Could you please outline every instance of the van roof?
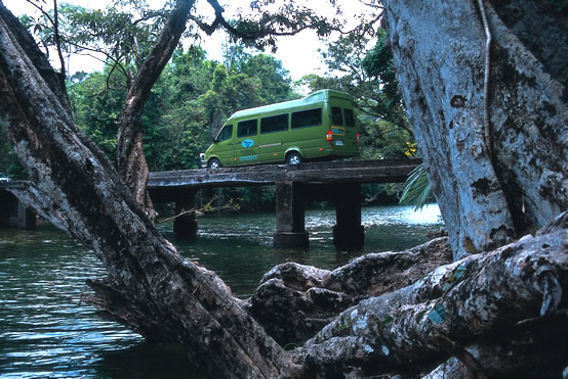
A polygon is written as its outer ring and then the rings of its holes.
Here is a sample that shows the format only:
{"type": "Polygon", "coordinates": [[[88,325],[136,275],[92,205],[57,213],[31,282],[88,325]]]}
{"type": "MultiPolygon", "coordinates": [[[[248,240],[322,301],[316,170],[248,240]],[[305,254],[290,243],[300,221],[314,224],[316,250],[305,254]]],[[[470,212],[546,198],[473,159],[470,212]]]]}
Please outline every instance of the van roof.
{"type": "Polygon", "coordinates": [[[234,119],[237,119],[255,116],[266,113],[272,113],[278,111],[286,111],[293,108],[300,107],[311,104],[323,102],[332,97],[349,100],[351,100],[351,96],[349,94],[342,92],[328,89],[324,89],[310,94],[300,99],[266,105],[242,110],[238,111],[231,115],[227,121],[234,119]]]}

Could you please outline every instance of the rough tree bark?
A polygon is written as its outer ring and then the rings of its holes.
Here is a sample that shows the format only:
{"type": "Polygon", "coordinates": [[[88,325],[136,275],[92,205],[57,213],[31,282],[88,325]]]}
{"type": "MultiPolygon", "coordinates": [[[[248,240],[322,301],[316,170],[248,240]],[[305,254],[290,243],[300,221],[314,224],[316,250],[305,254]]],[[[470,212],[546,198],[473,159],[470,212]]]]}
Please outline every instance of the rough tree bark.
{"type": "Polygon", "coordinates": [[[438,238],[420,246],[400,252],[371,253],[353,260],[347,264],[332,271],[324,270],[291,262],[278,265],[264,275],[255,293],[249,300],[249,312],[277,342],[284,346],[288,344],[300,345],[313,336],[327,324],[335,319],[340,312],[364,299],[390,292],[409,285],[437,267],[451,262],[452,257],[447,238],[438,238]]]}
{"type": "Polygon", "coordinates": [[[176,342],[185,345],[195,367],[226,375],[270,377],[280,375],[282,368],[282,350],[242,308],[239,300],[231,296],[229,290],[217,276],[182,259],[173,246],[161,236],[142,212],[108,160],[75,126],[67,105],[56,95],[62,91],[53,71],[46,70],[39,74],[38,68],[48,67],[47,61],[34,44],[23,47],[20,42],[32,38],[0,2],[0,116],[7,125],[17,153],[35,184],[35,210],[58,221],[58,225],[92,249],[104,263],[108,272],[108,279],[89,282],[97,296],[88,300],[130,328],[152,340],[176,342]]]}
{"type": "MultiPolygon", "coordinates": [[[[151,340],[181,343],[186,349],[194,366],[216,376],[257,377],[293,376],[319,374],[336,376],[345,373],[368,373],[375,375],[393,372],[417,372],[433,367],[454,355],[461,357],[468,355],[454,345],[464,346],[486,340],[497,331],[509,340],[518,321],[555,317],[568,304],[565,290],[568,286],[568,214],[564,213],[552,226],[536,237],[527,236],[518,242],[485,254],[479,254],[437,269],[415,283],[392,292],[366,299],[343,312],[300,349],[286,353],[246,311],[246,303],[231,296],[230,291],[215,274],[182,259],[173,246],[161,236],[144,213],[137,206],[132,195],[108,160],[75,126],[67,102],[60,96],[65,90],[27,33],[0,2],[0,119],[7,125],[17,153],[36,186],[28,195],[35,209],[92,249],[106,266],[108,278],[88,281],[95,293],[88,300],[108,315],[151,340]]],[[[366,268],[354,262],[343,270],[345,278],[328,286],[334,291],[375,290],[382,285],[379,279],[374,284],[356,283],[359,271],[366,268]]]]}
{"type": "Polygon", "coordinates": [[[117,156],[118,170],[133,193],[135,200],[153,221],[156,216],[147,188],[149,171],[143,150],[141,115],[146,101],[154,84],[159,77],[163,69],[171,57],[185,28],[194,0],[177,0],[174,8],[171,12],[157,42],[139,70],[131,85],[123,108],[120,117],[120,123],[118,131],[117,156]]]}
{"type": "MultiPolygon", "coordinates": [[[[501,335],[505,340],[519,336],[518,323],[523,320],[560,314],[557,329],[549,324],[547,330],[563,337],[566,332],[566,310],[557,312],[568,304],[564,290],[568,284],[568,214],[564,213],[559,220],[560,227],[553,229],[547,234],[534,237],[527,235],[520,240],[489,253],[472,255],[454,263],[440,267],[412,285],[387,294],[365,300],[341,313],[337,319],[329,324],[304,346],[297,358],[302,365],[302,375],[332,375],[338,372],[366,375],[393,372],[414,375],[430,368],[432,363],[449,354],[458,355],[459,346],[501,335]]],[[[559,360],[553,361],[554,370],[558,375],[567,363],[566,354],[567,344],[565,338],[561,337],[544,351],[518,364],[516,368],[547,367],[542,362],[552,358],[547,353],[561,351],[559,360]]]]}
{"type": "Polygon", "coordinates": [[[567,76],[568,68],[568,32],[565,20],[551,2],[512,0],[502,2],[482,1],[492,38],[490,66],[486,67],[486,35],[478,1],[438,0],[425,2],[418,0],[384,0],[385,27],[388,31],[398,77],[434,192],[449,230],[450,240],[456,258],[500,246],[515,237],[543,225],[568,207],[568,104],[567,76]],[[489,113],[485,108],[484,77],[486,68],[490,70],[487,98],[489,113]],[[483,134],[486,116],[490,131],[488,140],[483,134]]]}

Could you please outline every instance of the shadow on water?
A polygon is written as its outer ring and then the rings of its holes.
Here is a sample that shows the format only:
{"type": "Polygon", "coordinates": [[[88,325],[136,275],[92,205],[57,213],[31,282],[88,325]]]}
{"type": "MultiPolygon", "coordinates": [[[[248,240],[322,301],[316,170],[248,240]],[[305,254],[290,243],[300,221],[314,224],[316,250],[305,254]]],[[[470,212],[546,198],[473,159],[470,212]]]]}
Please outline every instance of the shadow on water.
{"type": "MultiPolygon", "coordinates": [[[[0,377],[200,377],[188,367],[195,366],[179,348],[147,343],[138,335],[113,322],[102,320],[91,307],[80,302],[81,294],[88,290],[84,279],[105,276],[105,270],[94,254],[51,227],[42,227],[34,232],[0,228],[0,377]]],[[[364,253],[389,250],[401,250],[426,241],[428,232],[435,232],[442,226],[437,208],[430,206],[420,213],[413,213],[409,207],[363,208],[362,219],[366,232],[365,247],[360,251],[337,250],[333,245],[331,228],[335,222],[334,210],[307,211],[306,228],[310,236],[310,250],[301,251],[272,248],[272,235],[275,229],[274,214],[209,217],[199,219],[199,239],[194,243],[177,242],[169,224],[161,227],[167,238],[176,244],[183,255],[189,258],[198,259],[200,264],[218,273],[238,296],[246,296],[253,292],[263,274],[278,263],[292,261],[327,269],[333,269],[364,253]]]]}
{"type": "Polygon", "coordinates": [[[189,377],[194,378],[203,376],[200,372],[196,372],[193,368],[195,366],[191,361],[184,349],[178,345],[166,345],[143,342],[130,348],[118,351],[106,351],[101,354],[103,365],[97,369],[97,377],[104,377],[131,378],[170,378],[189,377]]]}

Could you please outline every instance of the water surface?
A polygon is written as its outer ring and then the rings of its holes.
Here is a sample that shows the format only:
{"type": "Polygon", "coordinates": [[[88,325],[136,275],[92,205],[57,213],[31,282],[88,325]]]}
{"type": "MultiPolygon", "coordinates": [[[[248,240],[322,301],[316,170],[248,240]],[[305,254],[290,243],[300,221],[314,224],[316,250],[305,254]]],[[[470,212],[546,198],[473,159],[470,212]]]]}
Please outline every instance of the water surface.
{"type": "MultiPolygon", "coordinates": [[[[52,227],[46,226],[34,232],[0,228],[0,377],[189,377],[193,376],[183,352],[172,346],[158,346],[147,343],[138,335],[113,322],[105,321],[94,313],[94,309],[81,301],[81,295],[88,290],[84,279],[105,276],[105,270],[94,254],[52,227]]],[[[274,214],[261,214],[200,218],[199,223],[199,237],[196,243],[186,243],[176,240],[168,224],[160,226],[166,237],[176,244],[183,255],[199,260],[200,264],[218,273],[238,296],[246,296],[253,292],[263,274],[277,263],[292,261],[328,269],[333,269],[364,253],[391,250],[400,250],[427,241],[428,233],[438,231],[442,225],[437,206],[428,206],[417,214],[410,207],[365,207],[362,212],[362,221],[365,228],[365,246],[362,251],[337,250],[333,245],[331,228],[335,222],[335,212],[331,210],[307,211],[306,216],[306,228],[310,236],[310,250],[301,251],[272,248],[272,235],[275,229],[274,214]]]]}

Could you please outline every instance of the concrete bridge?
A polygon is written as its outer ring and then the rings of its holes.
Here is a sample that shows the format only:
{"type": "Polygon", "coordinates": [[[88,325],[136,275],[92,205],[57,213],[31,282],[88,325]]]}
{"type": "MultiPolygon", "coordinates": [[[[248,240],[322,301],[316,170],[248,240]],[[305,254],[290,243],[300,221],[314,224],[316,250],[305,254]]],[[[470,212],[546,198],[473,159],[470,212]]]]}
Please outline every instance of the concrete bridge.
{"type": "MultiPolygon", "coordinates": [[[[364,230],[361,224],[361,183],[383,183],[404,182],[409,173],[419,164],[421,160],[396,160],[339,161],[306,163],[297,166],[285,165],[264,165],[217,169],[212,171],[204,169],[159,172],[151,173],[148,186],[153,202],[175,202],[177,214],[194,209],[196,192],[199,188],[275,185],[276,205],[276,230],[273,241],[275,247],[307,247],[309,243],[308,233],[304,229],[305,203],[309,200],[323,200],[333,202],[336,208],[336,224],[333,228],[334,243],[339,247],[361,247],[364,241],[364,230]]],[[[176,218],[174,222],[174,230],[177,235],[190,239],[195,238],[197,231],[197,223],[192,212],[176,218]]]]}
{"type": "MultiPolygon", "coordinates": [[[[404,182],[409,173],[419,164],[420,160],[397,160],[336,161],[328,162],[306,163],[297,166],[287,165],[262,165],[233,168],[222,168],[212,171],[204,169],[159,172],[151,173],[147,187],[154,202],[175,202],[177,215],[195,208],[195,194],[201,188],[275,185],[276,217],[276,229],[273,240],[275,247],[297,247],[304,248],[309,245],[309,238],[305,228],[305,203],[310,200],[334,202],[336,209],[336,224],[333,228],[334,243],[340,247],[361,247],[364,241],[364,230],[361,224],[361,183],[381,183],[404,182]]],[[[36,226],[36,216],[13,195],[10,190],[25,190],[30,184],[24,181],[0,182],[0,226],[12,226],[31,229],[36,226]]],[[[174,232],[183,238],[192,239],[196,237],[198,226],[193,212],[189,212],[174,220],[174,232]]]]}

